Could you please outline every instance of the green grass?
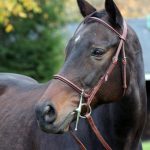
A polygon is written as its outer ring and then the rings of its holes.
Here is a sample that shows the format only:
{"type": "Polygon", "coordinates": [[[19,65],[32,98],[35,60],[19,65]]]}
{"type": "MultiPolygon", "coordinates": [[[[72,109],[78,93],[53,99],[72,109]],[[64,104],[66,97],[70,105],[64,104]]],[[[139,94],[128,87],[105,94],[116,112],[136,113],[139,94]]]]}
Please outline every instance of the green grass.
{"type": "Polygon", "coordinates": [[[150,150],[150,141],[148,142],[143,142],[142,146],[143,144],[143,150],[150,150]]]}

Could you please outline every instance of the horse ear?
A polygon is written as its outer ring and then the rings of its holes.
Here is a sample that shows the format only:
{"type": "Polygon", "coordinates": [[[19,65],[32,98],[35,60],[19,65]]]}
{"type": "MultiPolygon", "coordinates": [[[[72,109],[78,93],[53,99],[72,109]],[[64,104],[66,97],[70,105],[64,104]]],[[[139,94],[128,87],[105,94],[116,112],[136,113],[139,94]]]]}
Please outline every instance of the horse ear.
{"type": "Polygon", "coordinates": [[[123,23],[123,18],[119,10],[113,0],[105,0],[105,9],[108,14],[110,18],[113,22],[114,23],[117,25],[119,25],[121,28],[123,23]]]}
{"type": "Polygon", "coordinates": [[[96,11],[96,9],[90,4],[86,1],[84,0],[77,0],[78,5],[81,13],[83,17],[85,17],[96,11]]]}

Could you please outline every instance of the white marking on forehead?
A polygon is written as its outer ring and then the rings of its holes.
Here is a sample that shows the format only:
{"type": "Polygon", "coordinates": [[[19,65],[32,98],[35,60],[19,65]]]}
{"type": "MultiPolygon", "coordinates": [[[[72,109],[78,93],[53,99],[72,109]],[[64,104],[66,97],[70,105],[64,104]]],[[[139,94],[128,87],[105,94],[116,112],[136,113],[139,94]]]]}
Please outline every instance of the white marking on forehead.
{"type": "Polygon", "coordinates": [[[80,34],[75,40],[76,43],[81,37],[80,34]]]}

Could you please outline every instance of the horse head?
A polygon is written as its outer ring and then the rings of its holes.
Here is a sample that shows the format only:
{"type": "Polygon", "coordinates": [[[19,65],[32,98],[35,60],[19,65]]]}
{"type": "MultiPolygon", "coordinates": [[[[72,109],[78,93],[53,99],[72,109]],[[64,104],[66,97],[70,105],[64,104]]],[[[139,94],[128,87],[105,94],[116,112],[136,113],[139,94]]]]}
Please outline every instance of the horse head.
{"type": "Polygon", "coordinates": [[[76,111],[83,95],[83,103],[91,96],[91,92],[95,90],[99,82],[101,82],[99,87],[93,96],[88,108],[82,108],[81,115],[85,111],[90,111],[86,109],[94,108],[102,104],[104,104],[119,101],[121,100],[123,96],[127,96],[129,94],[131,85],[131,71],[134,66],[132,62],[133,57],[133,53],[136,53],[137,48],[139,44],[137,37],[133,30],[128,26],[128,30],[125,22],[119,10],[113,0],[105,0],[105,10],[98,11],[90,4],[84,0],[77,0],[78,5],[82,15],[85,19],[79,26],[73,36],[68,43],[66,50],[66,58],[63,66],[60,71],[58,76],[55,76],[45,93],[39,101],[36,107],[36,114],[38,122],[42,130],[53,133],[61,133],[68,130],[68,127],[77,115],[76,111]],[[119,48],[120,45],[120,51],[116,54],[119,48]],[[127,57],[127,66],[126,63],[126,55],[127,57]],[[117,59],[113,56],[117,56],[117,59]],[[123,42],[120,44],[121,40],[123,42]]]}

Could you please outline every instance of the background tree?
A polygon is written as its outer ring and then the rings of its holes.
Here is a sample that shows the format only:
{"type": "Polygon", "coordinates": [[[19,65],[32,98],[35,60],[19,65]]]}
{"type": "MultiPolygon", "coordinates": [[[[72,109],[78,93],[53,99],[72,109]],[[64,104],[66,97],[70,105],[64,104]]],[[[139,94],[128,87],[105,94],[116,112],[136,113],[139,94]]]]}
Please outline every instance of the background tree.
{"type": "Polygon", "coordinates": [[[65,25],[64,8],[64,0],[40,0],[36,1],[32,0],[0,0],[0,63],[0,72],[13,72],[27,75],[41,81],[45,81],[49,79],[55,73],[59,66],[63,58],[62,54],[63,52],[63,39],[62,35],[60,31],[60,26],[65,25]]]}

